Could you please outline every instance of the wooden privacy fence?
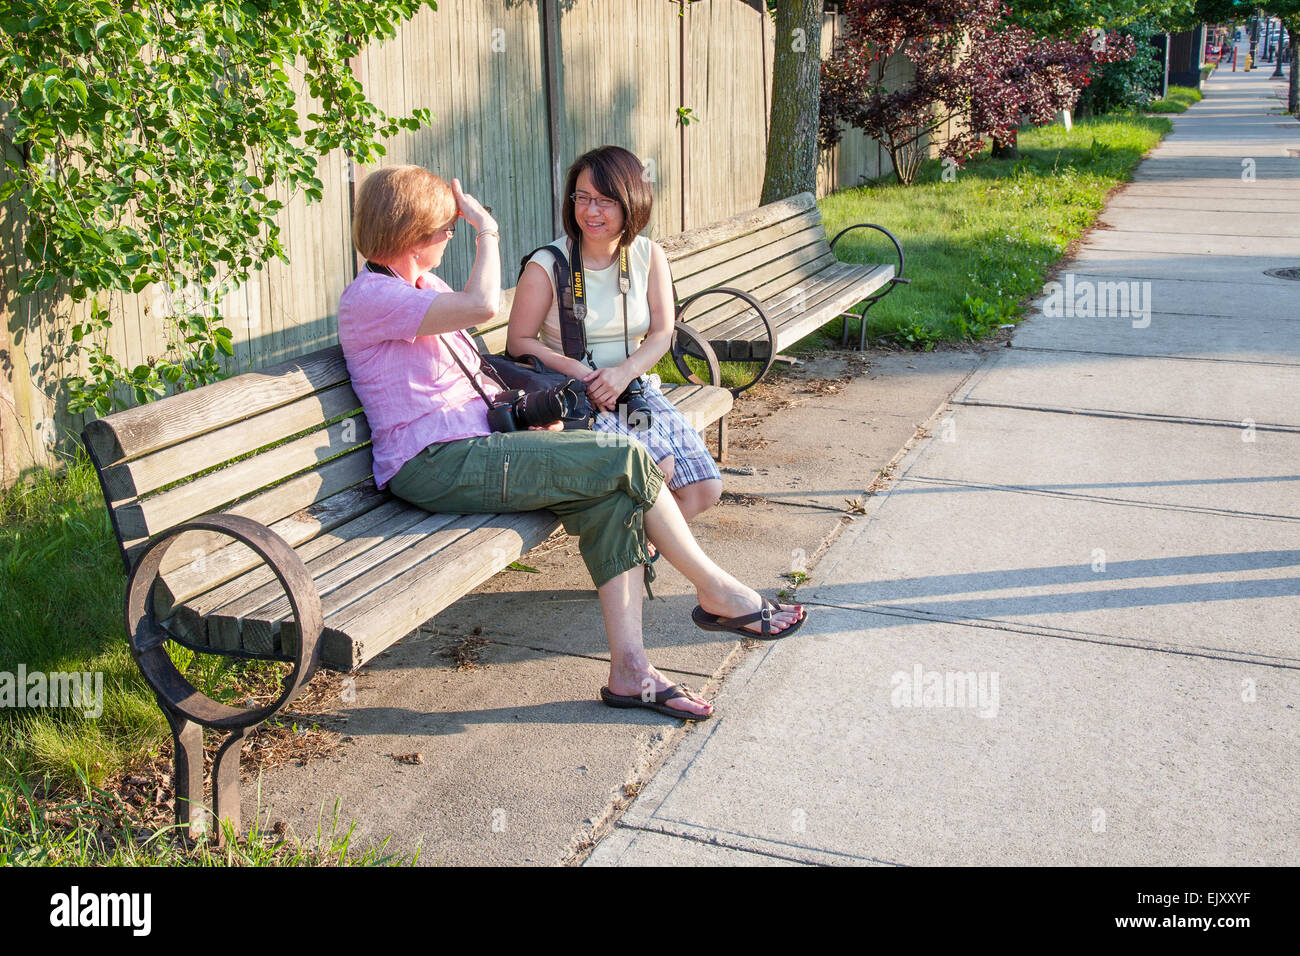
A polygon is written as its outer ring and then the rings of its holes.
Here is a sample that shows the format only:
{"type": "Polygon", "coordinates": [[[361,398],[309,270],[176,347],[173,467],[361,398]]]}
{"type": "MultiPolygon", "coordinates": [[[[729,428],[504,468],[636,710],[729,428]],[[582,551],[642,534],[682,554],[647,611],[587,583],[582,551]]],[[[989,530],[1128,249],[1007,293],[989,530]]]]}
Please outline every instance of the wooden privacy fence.
{"type": "MultiPolygon", "coordinates": [[[[366,51],[352,64],[373,102],[394,114],[429,107],[435,122],[389,141],[385,163],[418,163],[449,179],[457,175],[466,189],[491,207],[501,225],[504,284],[512,284],[515,265],[522,254],[561,233],[556,215],[563,172],[582,151],[607,143],[625,146],[642,158],[656,194],[649,235],[666,236],[758,206],[763,177],[775,35],[761,0],[709,0],[681,5],[667,0],[443,0],[436,12],[425,8],[390,41],[366,51]],[[695,122],[681,124],[677,108],[688,107],[695,122]]],[[[291,264],[272,262],[221,306],[225,324],[233,330],[235,354],[226,364],[232,374],[301,356],[335,342],[337,299],[357,268],[350,242],[351,206],[356,183],[366,173],[337,152],[321,160],[322,201],[308,207],[301,196],[289,198],[278,219],[291,264]]],[[[4,251],[0,306],[0,483],[7,486],[32,466],[49,466],[86,421],[66,413],[60,382],[85,370],[61,357],[59,343],[70,322],[80,320],[88,304],[73,306],[48,294],[19,297],[12,292],[22,265],[23,212],[13,198],[0,209],[0,246],[4,251]]],[[[165,351],[166,293],[155,286],[136,294],[105,297],[114,318],[108,348],[130,369],[165,351]]],[[[853,131],[819,171],[819,193],[889,170],[875,143],[853,131]]],[[[454,237],[439,272],[454,285],[464,281],[473,259],[472,229],[454,237]]],[[[829,53],[837,19],[832,11],[823,30],[823,53],[829,53]]],[[[906,64],[890,65],[896,76],[905,77],[906,64]]],[[[314,108],[303,91],[301,111],[314,108]]]]}

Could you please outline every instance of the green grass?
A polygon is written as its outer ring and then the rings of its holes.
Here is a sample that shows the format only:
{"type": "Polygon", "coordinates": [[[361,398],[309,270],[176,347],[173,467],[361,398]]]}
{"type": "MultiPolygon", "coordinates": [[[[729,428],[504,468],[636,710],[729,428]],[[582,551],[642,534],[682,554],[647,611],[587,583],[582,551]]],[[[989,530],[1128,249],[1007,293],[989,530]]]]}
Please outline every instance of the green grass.
{"type": "MultiPolygon", "coordinates": [[[[82,453],[55,472],[40,472],[35,481],[0,493],[0,591],[6,595],[0,618],[0,671],[83,672],[102,675],[102,714],[87,716],[84,708],[48,707],[0,708],[0,740],[18,772],[31,777],[48,777],[57,789],[76,790],[83,781],[97,787],[134,766],[153,759],[171,734],[152,693],[130,655],[123,623],[125,580],[121,558],[93,466],[82,453]]],[[[169,645],[173,660],[190,681],[218,702],[229,703],[280,684],[290,665],[280,662],[237,661],[169,645]]]]}
{"type": "Polygon", "coordinates": [[[69,789],[84,775],[92,785],[100,785],[139,756],[154,754],[169,735],[166,723],[129,654],[122,619],[125,582],[122,563],[93,467],[82,457],[70,462],[57,473],[43,472],[31,486],[8,489],[0,501],[0,588],[7,596],[0,617],[0,669],[14,674],[21,663],[29,671],[101,672],[103,676],[103,713],[93,719],[72,708],[5,708],[0,714],[0,739],[21,773],[50,777],[69,789]]]}
{"type": "Polygon", "coordinates": [[[80,779],[80,792],[51,799],[45,789],[53,784],[48,778],[35,787],[9,763],[0,770],[0,866],[206,866],[221,867],[364,866],[409,865],[419,860],[419,847],[409,856],[388,851],[388,840],[361,853],[351,846],[355,824],[342,830],[337,800],[327,821],[323,807],[313,839],[306,843],[277,837],[263,830],[263,821],[255,820],[247,833],[240,838],[225,826],[223,847],[207,840],[189,841],[178,826],[145,829],[133,824],[133,809],[111,793],[80,779]]]}
{"type": "MultiPolygon", "coordinates": [[[[82,777],[95,787],[156,756],[171,734],[153,695],[130,656],[122,618],[126,580],[119,551],[95,471],[84,451],[53,471],[36,471],[32,480],[0,492],[0,591],[6,598],[0,617],[0,671],[16,672],[20,663],[30,672],[76,671],[103,674],[103,713],[90,718],[71,708],[0,708],[0,738],[22,774],[50,777],[58,788],[75,788],[82,777]]],[[[238,661],[213,655],[198,655],[171,643],[168,650],[180,671],[205,694],[226,704],[279,685],[291,665],[279,662],[238,661]]]]}
{"type": "MultiPolygon", "coordinates": [[[[114,780],[136,767],[147,768],[170,741],[170,732],[155,699],[129,653],[122,617],[125,581],[121,559],[93,466],[82,454],[55,472],[38,472],[34,481],[0,492],[0,593],[6,595],[0,613],[0,671],[102,673],[102,714],[86,716],[94,707],[2,707],[0,720],[0,863],[103,865],[306,865],[392,862],[380,850],[357,854],[350,846],[350,832],[339,835],[337,822],[310,847],[271,839],[254,825],[249,834],[219,851],[204,844],[190,845],[172,827],[144,831],[110,790],[114,780]]],[[[290,665],[280,662],[234,661],[169,645],[173,660],[190,681],[215,700],[232,704],[252,694],[263,696],[280,685],[290,665]]]]}
{"type": "Polygon", "coordinates": [[[1161,114],[1184,113],[1190,105],[1204,99],[1202,94],[1196,87],[1170,86],[1165,98],[1151,103],[1147,112],[1161,114]]]}
{"type": "MultiPolygon", "coordinates": [[[[941,343],[975,341],[1021,318],[1027,301],[1040,292],[1047,275],[1070,245],[1094,222],[1112,188],[1127,180],[1143,155],[1173,127],[1168,119],[1120,113],[1081,121],[1070,131],[1055,125],[1021,133],[1019,160],[994,160],[986,152],[945,180],[943,163],[929,161],[912,187],[898,187],[891,179],[861,187],[841,190],[819,201],[828,237],[853,224],[870,221],[887,227],[900,239],[906,255],[905,276],[913,281],[898,288],[869,311],[868,341],[926,351],[941,343]]],[[[835,248],[839,259],[864,263],[895,263],[896,255],[885,237],[874,231],[860,230],[848,234],[835,248]]],[[[836,319],[786,352],[803,355],[838,344],[843,320],[836,319]]],[[[723,362],[723,383],[732,386],[753,377],[753,365],[723,362]]],[[[682,381],[666,356],[654,369],[667,382],[682,381]]],[[[850,326],[850,341],[857,340],[857,321],[850,326]]]]}
{"type": "MultiPolygon", "coordinates": [[[[912,284],[900,287],[869,311],[868,340],[928,351],[941,342],[975,341],[1022,317],[1026,302],[1041,291],[1046,276],[1070,245],[1093,223],[1111,189],[1127,179],[1143,155],[1173,127],[1168,119],[1122,114],[1081,121],[1070,131],[1055,125],[1021,133],[1019,160],[994,160],[985,153],[943,182],[943,165],[933,160],[922,169],[918,182],[910,187],[882,184],[842,190],[820,201],[828,237],[853,223],[878,222],[898,235],[907,256],[905,274],[912,284]]],[[[839,259],[864,263],[896,261],[891,246],[875,231],[858,230],[845,237],[835,248],[839,259]]],[[[836,320],[800,345],[804,349],[838,341],[841,320],[836,320]]]]}

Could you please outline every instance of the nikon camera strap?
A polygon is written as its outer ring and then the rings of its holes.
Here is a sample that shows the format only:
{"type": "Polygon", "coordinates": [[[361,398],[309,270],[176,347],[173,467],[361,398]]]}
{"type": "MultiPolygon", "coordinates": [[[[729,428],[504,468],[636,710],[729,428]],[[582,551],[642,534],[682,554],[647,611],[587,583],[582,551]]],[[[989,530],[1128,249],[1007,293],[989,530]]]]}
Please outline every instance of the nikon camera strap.
{"type": "MultiPolygon", "coordinates": [[[[533,251],[521,260],[520,276],[535,253],[544,250],[552,254],[553,262],[553,277],[558,299],[557,306],[563,354],[569,358],[582,361],[594,368],[594,360],[587,345],[585,323],[587,311],[585,291],[586,279],[582,265],[580,248],[576,257],[576,267],[571,273],[568,256],[557,244],[549,244],[533,251]]],[[[621,247],[619,255],[619,288],[623,302],[625,350],[629,348],[628,339],[626,297],[631,288],[627,249],[621,247]]]]}
{"type": "MultiPolygon", "coordinates": [[[[574,267],[572,273],[573,316],[583,329],[583,342],[585,348],[585,319],[587,310],[585,300],[586,285],[581,253],[580,244],[574,250],[574,267]]],[[[630,280],[627,248],[620,245],[618,255],[618,281],[624,324],[625,353],[630,356],[627,308],[627,295],[630,290],[630,280]]],[[[586,356],[589,364],[593,364],[590,352],[586,351],[586,356]]]]}

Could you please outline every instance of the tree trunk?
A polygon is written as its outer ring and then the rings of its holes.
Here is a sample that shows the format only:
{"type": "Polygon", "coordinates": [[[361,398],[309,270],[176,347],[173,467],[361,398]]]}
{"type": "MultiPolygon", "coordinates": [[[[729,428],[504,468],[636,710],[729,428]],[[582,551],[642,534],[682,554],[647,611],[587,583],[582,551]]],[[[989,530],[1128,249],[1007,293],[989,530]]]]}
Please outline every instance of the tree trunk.
{"type": "Polygon", "coordinates": [[[816,192],[818,152],[818,126],[820,95],[822,0],[777,0],[775,19],[775,48],[768,144],[761,204],[773,202],[804,191],[816,192]]]}
{"type": "Polygon", "coordinates": [[[1300,38],[1293,32],[1289,39],[1290,59],[1288,111],[1294,115],[1300,115],[1300,72],[1297,72],[1297,60],[1300,60],[1300,38]]]}
{"type": "Polygon", "coordinates": [[[1001,141],[994,137],[991,153],[991,158],[998,159],[1018,159],[1020,155],[1018,149],[1018,139],[1017,134],[1013,131],[1009,139],[1005,141],[1001,141]]]}

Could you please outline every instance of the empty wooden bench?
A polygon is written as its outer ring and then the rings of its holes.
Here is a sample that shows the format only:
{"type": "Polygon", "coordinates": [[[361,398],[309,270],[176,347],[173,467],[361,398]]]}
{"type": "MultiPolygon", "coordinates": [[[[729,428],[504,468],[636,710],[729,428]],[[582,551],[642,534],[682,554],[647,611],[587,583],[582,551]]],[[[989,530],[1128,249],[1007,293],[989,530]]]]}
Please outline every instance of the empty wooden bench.
{"type": "MultiPolygon", "coordinates": [[[[678,307],[677,318],[708,340],[719,360],[752,363],[759,366],[751,381],[733,390],[736,394],[753,385],[770,369],[778,353],[837,317],[846,316],[841,343],[847,343],[850,308],[864,301],[868,309],[905,280],[905,257],[899,241],[884,227],[866,222],[846,228],[828,242],[817,203],[811,193],[805,193],[660,241],[669,261],[678,307]],[[898,265],[862,265],[836,260],[833,247],[847,232],[864,228],[880,231],[892,242],[898,265]]],[[[858,347],[865,344],[865,317],[858,347]]]]}
{"type": "MultiPolygon", "coordinates": [[[[350,384],[342,350],[336,347],[96,420],[84,429],[83,440],[95,465],[127,572],[126,627],[133,655],[167,715],[175,740],[177,817],[194,835],[205,830],[202,727],[228,732],[214,759],[212,807],[217,817],[239,829],[239,753],[246,733],[287,705],[319,667],[347,672],[359,667],[551,535],[560,523],[550,511],[510,514],[430,514],[375,488],[367,422],[350,384]],[[278,698],[265,708],[235,708],[206,698],[176,669],[164,645],[168,639],[199,652],[292,663],[278,698]]],[[[665,386],[665,393],[699,428],[723,418],[733,399],[719,384],[717,361],[709,354],[712,383],[665,386]]],[[[680,329],[673,352],[707,353],[707,346],[680,329]]],[[[482,349],[504,350],[504,322],[477,339],[482,349]]]]}

